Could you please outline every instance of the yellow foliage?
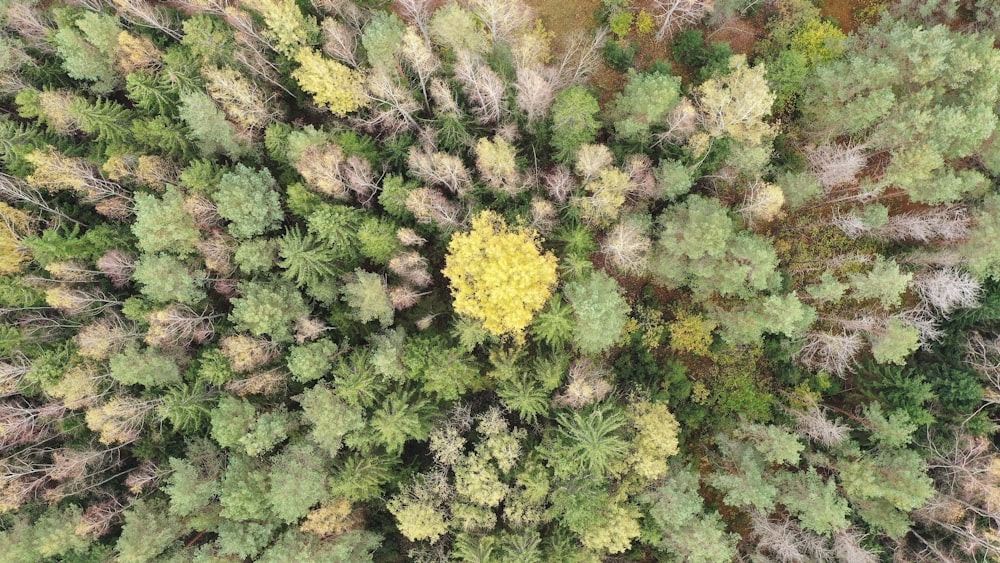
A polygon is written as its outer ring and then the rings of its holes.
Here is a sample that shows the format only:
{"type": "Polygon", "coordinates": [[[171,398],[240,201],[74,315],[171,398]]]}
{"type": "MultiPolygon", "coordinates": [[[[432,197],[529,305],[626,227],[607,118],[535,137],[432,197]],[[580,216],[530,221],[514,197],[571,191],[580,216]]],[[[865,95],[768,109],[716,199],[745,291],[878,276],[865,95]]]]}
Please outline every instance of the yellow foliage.
{"type": "Polygon", "coordinates": [[[598,552],[606,552],[612,554],[625,552],[631,547],[632,539],[639,537],[641,532],[638,520],[640,516],[637,509],[616,504],[612,504],[602,511],[599,517],[595,518],[590,526],[581,532],[581,541],[588,548],[598,552]]]}
{"type": "Polygon", "coordinates": [[[33,220],[31,216],[24,212],[10,206],[0,201],[0,216],[3,220],[3,225],[0,229],[0,275],[7,275],[21,272],[29,258],[28,250],[20,244],[21,236],[33,233],[33,220]]]}
{"type": "Polygon", "coordinates": [[[323,57],[318,51],[305,47],[301,47],[294,58],[301,66],[291,74],[296,79],[303,90],[313,95],[315,103],[328,107],[335,115],[344,116],[365,106],[368,102],[364,86],[365,82],[363,75],[334,60],[323,57]]]}
{"type": "Polygon", "coordinates": [[[626,195],[631,186],[628,175],[615,168],[609,168],[600,171],[598,178],[586,184],[584,188],[591,195],[575,200],[581,208],[581,215],[584,220],[593,225],[603,227],[609,226],[617,219],[626,200],[626,195]]]}
{"type": "Polygon", "coordinates": [[[682,312],[677,315],[677,319],[669,325],[671,340],[670,345],[671,349],[681,352],[704,356],[709,355],[709,347],[712,342],[712,331],[718,326],[715,322],[700,315],[692,315],[682,312]]]}
{"type": "Polygon", "coordinates": [[[550,253],[543,253],[537,233],[524,229],[510,229],[499,215],[490,211],[484,211],[473,220],[471,232],[456,234],[451,240],[443,274],[450,280],[455,311],[479,320],[488,331],[496,335],[512,334],[520,338],[534,315],[548,300],[557,281],[557,258],[550,253]]]}
{"type": "Polygon", "coordinates": [[[266,33],[267,38],[274,42],[275,49],[288,57],[299,47],[310,42],[310,36],[318,32],[318,27],[314,18],[305,16],[293,0],[244,0],[243,4],[259,13],[262,17],[268,29],[266,33]]]}
{"type": "Polygon", "coordinates": [[[348,499],[338,498],[330,503],[324,505],[309,512],[300,527],[302,531],[314,534],[322,537],[342,534],[358,523],[352,516],[351,503],[348,499]]]}
{"type": "Polygon", "coordinates": [[[653,32],[655,25],[653,17],[643,8],[638,14],[635,22],[637,31],[639,35],[648,35],[653,32]]]}
{"type": "Polygon", "coordinates": [[[643,401],[632,405],[632,409],[629,415],[637,433],[633,441],[633,450],[631,454],[631,466],[639,476],[652,481],[665,476],[667,471],[667,458],[678,452],[678,442],[679,424],[668,408],[666,404],[643,401]]]}
{"type": "Polygon", "coordinates": [[[142,37],[137,37],[124,30],[119,33],[117,42],[115,46],[116,64],[124,74],[128,74],[140,70],[158,67],[162,54],[149,39],[142,37]]]}
{"type": "Polygon", "coordinates": [[[841,30],[829,22],[813,19],[805,23],[794,35],[791,42],[791,48],[805,57],[808,65],[812,67],[836,58],[844,53],[846,36],[841,30]]]}

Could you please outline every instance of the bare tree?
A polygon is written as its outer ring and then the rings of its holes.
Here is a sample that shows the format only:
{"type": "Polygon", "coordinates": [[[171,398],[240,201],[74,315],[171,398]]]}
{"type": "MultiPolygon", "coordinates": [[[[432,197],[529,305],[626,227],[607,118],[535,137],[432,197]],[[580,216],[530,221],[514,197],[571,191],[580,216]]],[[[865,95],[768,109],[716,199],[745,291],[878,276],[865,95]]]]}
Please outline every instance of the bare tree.
{"type": "Polygon", "coordinates": [[[107,276],[115,287],[120,288],[128,284],[135,269],[135,257],[116,249],[111,249],[102,256],[97,262],[97,268],[107,276]]]}
{"type": "Polygon", "coordinates": [[[565,204],[573,191],[577,187],[577,183],[570,170],[563,167],[558,167],[550,170],[542,175],[542,181],[548,194],[559,204],[565,204]]]}
{"type": "Polygon", "coordinates": [[[416,74],[425,100],[429,100],[427,88],[432,75],[440,68],[441,64],[439,59],[433,52],[427,42],[426,36],[418,35],[412,27],[404,33],[401,51],[402,57],[412,71],[416,74]]]}
{"type": "Polygon", "coordinates": [[[414,251],[399,254],[393,257],[389,263],[389,269],[410,284],[417,287],[428,287],[433,281],[429,268],[429,264],[426,258],[414,251]]]}
{"type": "Polygon", "coordinates": [[[854,362],[857,355],[864,346],[864,340],[858,333],[854,332],[836,334],[814,331],[807,334],[804,343],[796,355],[799,362],[808,367],[829,372],[841,376],[854,370],[854,362]]]}
{"type": "Polygon", "coordinates": [[[461,84],[468,98],[472,112],[483,125],[494,125],[499,123],[507,113],[507,109],[505,101],[506,86],[503,80],[479,58],[467,51],[459,54],[457,63],[454,68],[455,77],[461,84]]]}
{"type": "Polygon", "coordinates": [[[472,188],[472,180],[471,175],[460,158],[446,153],[436,152],[431,152],[425,148],[419,148],[415,146],[410,149],[408,159],[408,165],[412,174],[428,183],[445,187],[457,195],[463,196],[472,188]]]}
{"type": "Polygon", "coordinates": [[[714,0],[654,0],[653,4],[654,10],[654,15],[661,24],[654,36],[658,41],[686,28],[698,25],[705,16],[714,10],[714,0]]]}
{"type": "Polygon", "coordinates": [[[832,447],[842,443],[850,437],[851,428],[828,418],[826,409],[813,401],[802,409],[786,408],[796,419],[798,433],[827,447],[832,447]]]}
{"type": "Polygon", "coordinates": [[[890,216],[884,225],[873,233],[877,236],[897,241],[915,241],[925,243],[936,241],[955,241],[963,239],[967,236],[971,221],[966,209],[960,205],[955,207],[935,208],[929,210],[904,213],[890,216]]]}
{"type": "Polygon", "coordinates": [[[323,52],[336,60],[353,67],[357,68],[358,64],[355,53],[356,52],[358,35],[356,31],[350,29],[344,24],[333,18],[325,18],[322,23],[323,41],[323,52]]]}
{"type": "Polygon", "coordinates": [[[532,123],[547,116],[550,107],[554,100],[555,93],[552,86],[542,73],[528,68],[522,68],[517,71],[516,94],[516,99],[518,107],[525,112],[528,122],[532,123]]]}
{"type": "Polygon", "coordinates": [[[357,155],[351,155],[346,161],[343,174],[346,186],[350,191],[354,193],[359,203],[366,207],[370,207],[374,197],[378,191],[378,179],[372,170],[370,161],[357,155]]]}
{"type": "Polygon", "coordinates": [[[923,301],[936,309],[939,314],[946,319],[954,309],[969,309],[979,307],[980,282],[967,272],[963,272],[952,266],[934,270],[917,275],[911,284],[923,301]]]}
{"type": "Polygon", "coordinates": [[[556,404],[573,407],[578,409],[604,399],[612,390],[607,369],[587,358],[582,358],[570,366],[569,373],[569,381],[563,392],[554,398],[556,404]]]}
{"type": "Polygon", "coordinates": [[[361,124],[368,130],[380,132],[387,135],[393,135],[414,129],[418,125],[414,115],[422,108],[414,97],[409,84],[404,84],[396,74],[383,70],[377,70],[370,74],[366,83],[369,98],[372,103],[372,108],[368,116],[360,120],[361,124]]]}
{"type": "Polygon", "coordinates": [[[494,42],[509,42],[516,32],[526,27],[534,18],[533,10],[519,0],[467,0],[468,6],[484,25],[491,36],[494,42]]]}
{"type": "Polygon", "coordinates": [[[428,37],[428,26],[432,11],[433,0],[393,0],[399,14],[414,24],[419,30],[424,37],[428,37]]]}
{"type": "MultiPolygon", "coordinates": [[[[0,173],[0,199],[4,199],[8,201],[26,203],[51,214],[61,220],[65,220],[80,226],[86,225],[65,214],[56,208],[49,205],[39,190],[20,179],[6,174],[0,173]]],[[[5,142],[0,138],[0,143],[5,142]]]]}
{"type": "Polygon", "coordinates": [[[181,34],[173,29],[172,22],[168,16],[152,3],[141,0],[110,0],[111,4],[115,7],[118,14],[131,24],[157,30],[176,40],[181,40],[181,34]]]}
{"type": "Polygon", "coordinates": [[[616,224],[605,236],[601,241],[600,250],[609,264],[622,273],[630,275],[642,275],[646,272],[648,253],[653,244],[644,227],[636,222],[626,219],[616,224]]]}
{"type": "Polygon", "coordinates": [[[848,145],[824,144],[817,147],[807,148],[805,152],[810,165],[810,169],[824,189],[828,191],[838,186],[855,184],[857,175],[867,164],[866,145],[848,145]]]}
{"type": "Polygon", "coordinates": [[[199,313],[186,305],[175,303],[165,308],[151,313],[146,318],[149,325],[145,338],[147,344],[161,348],[187,348],[194,344],[203,342],[211,337],[215,333],[212,321],[224,315],[214,314],[210,311],[199,313]]]}
{"type": "Polygon", "coordinates": [[[405,205],[408,210],[413,213],[419,223],[434,223],[446,230],[453,230],[461,227],[464,223],[465,209],[459,204],[449,199],[441,192],[432,188],[420,188],[409,193],[405,205]]]}
{"type": "Polygon", "coordinates": [[[834,554],[838,560],[847,563],[878,563],[879,559],[875,554],[867,550],[862,544],[864,536],[852,528],[847,529],[833,534],[833,548],[834,554]]]}
{"type": "Polygon", "coordinates": [[[601,61],[601,50],[608,37],[608,30],[600,27],[596,32],[590,33],[579,28],[566,37],[563,52],[558,65],[552,71],[554,75],[551,81],[553,89],[557,91],[573,85],[582,84],[599,65],[601,61]]]}

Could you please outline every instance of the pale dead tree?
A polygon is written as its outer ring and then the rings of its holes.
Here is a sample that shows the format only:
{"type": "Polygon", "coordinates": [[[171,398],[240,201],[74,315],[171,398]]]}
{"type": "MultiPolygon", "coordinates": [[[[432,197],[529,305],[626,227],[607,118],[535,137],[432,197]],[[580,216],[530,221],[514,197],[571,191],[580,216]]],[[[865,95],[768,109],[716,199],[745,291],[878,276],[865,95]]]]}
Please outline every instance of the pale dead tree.
{"type": "Polygon", "coordinates": [[[416,217],[418,223],[424,224],[433,223],[445,230],[454,230],[460,228],[464,223],[465,210],[461,205],[451,200],[438,190],[431,188],[420,188],[409,192],[405,204],[406,208],[416,217]]]}
{"type": "Polygon", "coordinates": [[[626,195],[630,200],[636,203],[647,200],[654,199],[658,196],[660,191],[657,186],[656,178],[653,169],[652,162],[648,156],[643,154],[629,156],[622,170],[629,176],[629,190],[626,195]]]}
{"type": "Polygon", "coordinates": [[[338,61],[352,67],[357,68],[358,64],[356,54],[358,34],[356,30],[349,29],[344,23],[332,18],[325,18],[322,23],[323,43],[322,49],[325,54],[338,61]]]}
{"type": "Polygon", "coordinates": [[[467,97],[473,114],[482,125],[494,125],[500,123],[507,112],[505,100],[506,88],[504,81],[477,56],[467,52],[462,52],[458,56],[454,69],[455,78],[460,82],[467,97]]]}
{"type": "Polygon", "coordinates": [[[554,205],[546,199],[537,196],[532,198],[531,203],[531,220],[530,227],[542,234],[546,235],[558,226],[558,211],[554,205]]]}
{"type": "Polygon", "coordinates": [[[35,1],[26,0],[11,3],[7,8],[6,15],[6,27],[15,31],[31,47],[44,52],[54,52],[54,45],[50,40],[51,34],[55,32],[55,26],[48,16],[46,11],[37,6],[35,1]]]}
{"type": "Polygon", "coordinates": [[[986,382],[983,395],[984,404],[968,418],[970,418],[988,406],[1000,406],[1000,338],[989,339],[977,332],[973,332],[967,339],[967,350],[964,361],[985,378],[986,382]]]}
{"type": "Polygon", "coordinates": [[[576,187],[577,183],[571,171],[564,167],[556,167],[542,174],[542,182],[548,194],[557,204],[565,204],[576,187]]]}
{"type": "Polygon", "coordinates": [[[530,7],[519,0],[466,0],[468,7],[483,24],[491,36],[494,43],[507,42],[514,38],[515,33],[527,27],[534,20],[534,14],[530,7]]]}
{"type": "Polygon", "coordinates": [[[434,106],[435,114],[442,116],[450,114],[461,114],[461,111],[455,99],[453,92],[446,82],[438,78],[431,78],[429,93],[434,106]]]}
{"type": "Polygon", "coordinates": [[[296,342],[299,344],[317,339],[332,328],[320,319],[308,317],[301,317],[296,320],[294,329],[296,342]]]}
{"type": "Polygon", "coordinates": [[[408,156],[408,165],[411,173],[416,177],[432,185],[447,187],[451,192],[461,197],[467,194],[472,189],[472,176],[460,158],[456,156],[440,152],[433,152],[426,148],[420,148],[415,146],[410,149],[408,156]]]}
{"type": "Polygon", "coordinates": [[[862,144],[858,145],[840,145],[827,143],[816,147],[806,148],[804,152],[809,162],[809,169],[824,189],[828,191],[839,186],[854,184],[859,173],[863,170],[867,163],[866,146],[862,144]]]}
{"type": "Polygon", "coordinates": [[[350,191],[354,193],[359,203],[366,207],[370,207],[374,197],[378,191],[378,182],[381,178],[376,178],[368,159],[356,155],[352,155],[346,159],[343,173],[345,184],[350,191]]]}
{"type": "Polygon", "coordinates": [[[243,335],[233,335],[223,338],[220,342],[220,350],[229,362],[233,370],[239,373],[251,371],[265,365],[279,356],[280,350],[279,346],[271,340],[243,335]]]}
{"type": "Polygon", "coordinates": [[[842,214],[837,212],[830,221],[831,225],[835,226],[847,235],[852,240],[873,232],[874,230],[862,215],[855,213],[842,214]]]}
{"type": "Polygon", "coordinates": [[[66,407],[57,401],[39,407],[35,407],[21,400],[14,400],[0,402],[0,451],[25,444],[38,443],[57,433],[56,425],[65,417],[66,407]]]}
{"type": "Polygon", "coordinates": [[[420,300],[424,296],[429,294],[429,292],[420,293],[413,288],[407,285],[389,287],[389,298],[395,310],[403,310],[415,306],[420,300]]]}
{"type": "Polygon", "coordinates": [[[105,274],[116,288],[122,288],[128,284],[135,269],[135,257],[116,249],[111,249],[104,254],[97,262],[97,267],[101,272],[105,274]]]}
{"type": "Polygon", "coordinates": [[[939,322],[938,317],[930,307],[925,303],[921,303],[916,306],[899,312],[895,316],[906,323],[918,329],[921,344],[925,345],[938,340],[944,336],[944,332],[939,328],[939,322]]]}
{"type": "Polygon", "coordinates": [[[225,385],[226,390],[230,391],[242,397],[253,395],[268,395],[276,392],[283,388],[287,382],[288,373],[282,366],[265,371],[256,373],[246,378],[231,381],[225,385]]]}
{"type": "Polygon", "coordinates": [[[879,559],[877,555],[866,549],[862,544],[864,535],[852,528],[847,529],[833,534],[833,552],[838,561],[846,563],[878,563],[879,559]]]}
{"type": "Polygon", "coordinates": [[[648,254],[652,245],[652,241],[643,225],[637,221],[626,219],[616,224],[600,241],[600,250],[608,264],[623,274],[632,275],[644,275],[647,269],[648,254]]]}
{"type": "Polygon", "coordinates": [[[144,461],[136,468],[128,473],[124,483],[127,489],[133,494],[138,495],[147,490],[155,490],[157,486],[166,476],[167,472],[161,469],[154,463],[150,461],[144,461]]]}
{"type": "Polygon", "coordinates": [[[23,378],[32,368],[32,365],[26,356],[16,351],[12,356],[0,360],[0,397],[4,397],[16,394],[20,392],[20,385],[23,378]]]}
{"type": "Polygon", "coordinates": [[[368,95],[371,102],[371,110],[366,118],[360,118],[361,125],[368,130],[382,133],[389,136],[415,129],[418,125],[414,114],[421,110],[421,106],[414,96],[408,84],[404,84],[396,74],[381,70],[376,70],[370,74],[366,83],[368,95]]]}
{"type": "Polygon", "coordinates": [[[271,61],[260,42],[251,36],[238,31],[235,35],[238,47],[233,53],[233,60],[242,66],[244,70],[252,76],[265,81],[288,94],[294,96],[293,92],[280,81],[282,75],[277,65],[271,61]]]}
{"type": "Polygon", "coordinates": [[[122,302],[112,296],[107,295],[99,291],[89,292],[82,290],[71,289],[63,286],[51,287],[45,291],[45,298],[48,305],[68,315],[96,314],[113,307],[122,306],[122,302]]]}
{"type": "Polygon", "coordinates": [[[555,93],[549,81],[538,71],[528,68],[522,68],[517,71],[517,81],[515,85],[517,106],[525,112],[528,123],[532,123],[547,116],[550,107],[554,100],[555,93]]]}
{"type": "Polygon", "coordinates": [[[99,440],[104,444],[120,444],[124,445],[134,442],[140,438],[149,416],[162,402],[161,400],[147,400],[126,396],[119,396],[108,401],[101,405],[88,409],[84,417],[88,427],[93,431],[99,433],[99,440]]]}
{"type": "MultiPolygon", "coordinates": [[[[65,214],[58,209],[48,204],[39,190],[19,178],[0,173],[0,198],[12,202],[26,203],[55,216],[60,220],[65,220],[80,226],[87,226],[65,214]]],[[[0,143],[5,143],[5,139],[0,139],[0,143]]]]}
{"type": "Polygon", "coordinates": [[[428,37],[428,26],[433,9],[433,0],[394,0],[394,4],[399,14],[405,19],[413,23],[424,37],[428,37]]]}
{"type": "Polygon", "coordinates": [[[590,75],[601,63],[601,51],[608,38],[608,29],[603,27],[591,32],[578,28],[568,35],[563,43],[562,55],[553,70],[554,77],[551,81],[554,90],[558,91],[568,87],[584,83],[590,75]]]}
{"type": "Polygon", "coordinates": [[[212,321],[224,315],[214,314],[210,311],[197,312],[187,305],[175,303],[165,308],[149,313],[146,317],[149,327],[145,336],[145,342],[150,345],[161,348],[176,348],[183,349],[205,341],[213,336],[215,331],[212,321]]]}
{"type": "Polygon", "coordinates": [[[234,238],[226,235],[216,233],[205,239],[200,240],[195,246],[198,252],[202,257],[208,270],[220,276],[225,277],[229,275],[235,270],[235,266],[233,262],[233,254],[237,246],[236,242],[234,238]]]}
{"type": "Polygon", "coordinates": [[[789,407],[785,408],[796,420],[798,433],[803,436],[827,447],[833,447],[842,443],[850,437],[851,428],[827,417],[827,409],[811,400],[804,408],[798,409],[789,407]]]}
{"type": "Polygon", "coordinates": [[[403,245],[408,247],[417,246],[422,246],[428,242],[413,229],[404,227],[397,230],[397,240],[403,245]]]}
{"type": "Polygon", "coordinates": [[[766,182],[758,178],[745,189],[743,205],[737,210],[744,218],[747,223],[752,224],[758,221],[768,222],[774,220],[778,215],[784,203],[784,193],[778,185],[766,182]]]}
{"type": "Polygon", "coordinates": [[[876,236],[897,241],[915,241],[925,243],[936,241],[956,241],[966,238],[972,221],[965,208],[961,206],[936,208],[923,211],[909,212],[890,216],[884,225],[875,231],[876,236]]]}
{"type": "Polygon", "coordinates": [[[161,32],[176,40],[180,40],[183,35],[173,28],[173,23],[167,14],[163,12],[153,3],[142,0],[110,0],[118,15],[133,25],[150,28],[161,32]]]}
{"type": "Polygon", "coordinates": [[[937,311],[940,316],[948,318],[949,314],[956,309],[970,309],[978,307],[980,303],[979,298],[981,290],[981,283],[973,276],[954,267],[947,267],[926,272],[917,275],[911,284],[923,301],[937,311]]]}
{"type": "Polygon", "coordinates": [[[752,533],[757,539],[757,549],[770,554],[780,561],[786,563],[804,563],[810,560],[805,534],[796,522],[787,516],[781,517],[778,521],[770,520],[767,515],[755,510],[751,514],[751,521],[752,533]]]}
{"type": "Polygon", "coordinates": [[[919,265],[929,267],[957,267],[964,263],[965,259],[961,252],[958,249],[945,247],[932,250],[919,250],[902,256],[897,260],[902,263],[919,265]]]}
{"type": "Polygon", "coordinates": [[[199,13],[220,16],[224,16],[227,9],[231,7],[231,0],[172,0],[172,4],[185,12],[194,14],[199,13]]]}
{"type": "Polygon", "coordinates": [[[660,41],[686,28],[697,26],[705,16],[714,10],[714,0],[653,0],[654,17],[661,23],[655,35],[656,40],[660,41]]]}
{"type": "Polygon", "coordinates": [[[433,280],[429,268],[429,264],[426,258],[414,251],[399,254],[390,259],[389,266],[390,271],[399,276],[410,284],[417,287],[421,288],[429,286],[433,280]]]}
{"type": "Polygon", "coordinates": [[[854,371],[855,358],[864,346],[864,340],[857,332],[851,332],[835,334],[826,332],[813,331],[808,333],[802,346],[796,354],[796,359],[805,366],[810,368],[829,372],[842,377],[846,374],[854,371]]]}
{"type": "Polygon", "coordinates": [[[111,529],[112,525],[121,520],[125,507],[115,497],[106,501],[89,505],[81,515],[80,520],[74,531],[74,535],[78,537],[95,540],[107,534],[111,529]]]}
{"type": "Polygon", "coordinates": [[[80,328],[74,338],[78,348],[79,355],[88,358],[99,360],[105,360],[121,350],[126,345],[139,337],[140,332],[134,323],[126,321],[114,313],[100,318],[96,321],[80,328]]]}
{"type": "Polygon", "coordinates": [[[182,206],[184,211],[191,216],[194,221],[196,227],[203,230],[211,230],[220,228],[225,224],[225,220],[218,212],[216,204],[202,194],[194,194],[187,197],[184,201],[182,206]]]}
{"type": "Polygon", "coordinates": [[[425,37],[419,35],[411,25],[403,35],[400,51],[403,60],[416,75],[425,100],[429,100],[428,93],[428,85],[432,76],[441,66],[440,61],[430,48],[425,37]]]}
{"type": "Polygon", "coordinates": [[[587,358],[582,358],[571,365],[569,371],[569,381],[563,392],[555,396],[554,400],[556,404],[579,409],[587,405],[603,400],[612,391],[613,387],[609,382],[610,374],[607,369],[587,358]]]}

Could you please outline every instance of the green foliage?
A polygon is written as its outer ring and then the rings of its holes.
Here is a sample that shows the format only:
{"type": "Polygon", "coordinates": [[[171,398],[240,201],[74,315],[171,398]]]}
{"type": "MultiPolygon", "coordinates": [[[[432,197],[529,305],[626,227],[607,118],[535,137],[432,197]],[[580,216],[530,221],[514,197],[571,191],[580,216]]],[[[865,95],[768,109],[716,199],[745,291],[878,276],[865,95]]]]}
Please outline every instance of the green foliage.
{"type": "Polygon", "coordinates": [[[153,559],[164,551],[182,536],[190,531],[190,527],[184,518],[178,518],[170,513],[166,501],[138,499],[125,511],[125,523],[115,546],[118,553],[118,561],[130,563],[142,563],[153,559]]]}
{"type": "Polygon", "coordinates": [[[241,330],[246,330],[257,336],[267,335],[279,342],[292,340],[291,325],[294,321],[309,316],[310,309],[299,292],[292,287],[282,284],[268,284],[249,282],[240,286],[242,297],[232,300],[233,308],[229,318],[241,330]]]}
{"type": "Polygon", "coordinates": [[[93,82],[91,89],[98,93],[107,93],[115,87],[118,81],[113,66],[116,46],[120,29],[116,17],[95,12],[85,11],[78,18],[61,23],[53,38],[59,55],[63,60],[63,66],[70,77],[93,82]]]}
{"type": "Polygon", "coordinates": [[[137,261],[132,278],[141,284],[143,294],[152,301],[162,303],[177,302],[193,306],[206,298],[204,287],[207,275],[203,270],[193,269],[190,261],[182,260],[168,254],[145,254],[137,261]]]}
{"type": "Polygon", "coordinates": [[[142,385],[146,387],[158,387],[165,386],[180,382],[180,370],[173,358],[160,352],[153,348],[146,348],[141,350],[134,346],[130,346],[122,352],[111,357],[109,364],[111,377],[124,385],[142,385]]]}
{"type": "Polygon", "coordinates": [[[275,458],[270,471],[270,501],[274,514],[280,519],[288,523],[293,523],[303,516],[308,510],[325,497],[326,472],[324,466],[325,458],[319,450],[308,444],[294,444],[288,446],[275,458]]]}
{"type": "Polygon", "coordinates": [[[378,274],[359,269],[354,272],[351,280],[344,284],[341,290],[345,303],[351,308],[354,318],[362,322],[368,322],[378,319],[383,328],[392,324],[395,310],[387,292],[386,280],[378,274]]]}
{"type": "Polygon", "coordinates": [[[197,146],[202,157],[212,157],[221,153],[233,158],[238,158],[247,154],[249,150],[248,144],[237,136],[238,132],[235,126],[227,120],[224,113],[218,109],[210,97],[204,92],[188,91],[181,94],[179,98],[180,105],[178,111],[179,117],[186,123],[188,133],[197,146]]]}
{"type": "Polygon", "coordinates": [[[276,182],[267,170],[255,171],[239,163],[234,170],[223,175],[213,198],[217,205],[219,214],[230,222],[228,229],[233,236],[246,239],[263,234],[276,228],[278,222],[283,218],[276,182]]]}
{"type": "Polygon", "coordinates": [[[180,255],[193,254],[195,244],[200,238],[193,219],[183,208],[184,200],[182,193],[175,188],[169,187],[161,199],[147,194],[135,194],[135,221],[132,225],[132,231],[137,238],[139,248],[148,253],[168,251],[180,255]]]}
{"type": "Polygon", "coordinates": [[[338,354],[339,349],[336,343],[329,339],[322,339],[317,341],[295,346],[290,349],[287,363],[289,371],[296,380],[304,383],[320,379],[329,373],[332,361],[338,354]]]}
{"type": "Polygon", "coordinates": [[[729,72],[729,60],[733,53],[728,43],[724,42],[715,42],[707,43],[704,39],[701,30],[690,29],[677,34],[671,42],[671,56],[678,62],[693,70],[696,78],[696,83],[700,83],[718,74],[723,74],[729,72]]]}
{"type": "Polygon", "coordinates": [[[303,409],[303,415],[304,421],[312,426],[309,435],[312,441],[322,448],[332,457],[336,456],[342,447],[343,439],[348,433],[361,431],[365,425],[362,409],[356,406],[349,405],[339,398],[335,392],[323,385],[318,385],[306,391],[298,400],[303,409]]]}
{"type": "Polygon", "coordinates": [[[601,353],[617,343],[620,339],[630,308],[624,298],[616,281],[601,270],[584,279],[572,282],[564,287],[564,295],[573,308],[575,323],[573,334],[574,344],[584,353],[594,355],[601,353]]]}
{"type": "Polygon", "coordinates": [[[640,74],[630,71],[627,83],[622,93],[615,97],[609,116],[612,121],[616,135],[624,142],[645,143],[654,130],[665,125],[668,116],[680,100],[680,79],[663,73],[647,74],[640,74]]]}
{"type": "Polygon", "coordinates": [[[591,93],[580,87],[572,87],[560,91],[556,96],[551,110],[553,134],[551,140],[552,148],[556,150],[555,158],[566,163],[572,160],[578,148],[584,144],[593,143],[600,128],[600,124],[595,117],[600,109],[597,101],[591,93]]]}

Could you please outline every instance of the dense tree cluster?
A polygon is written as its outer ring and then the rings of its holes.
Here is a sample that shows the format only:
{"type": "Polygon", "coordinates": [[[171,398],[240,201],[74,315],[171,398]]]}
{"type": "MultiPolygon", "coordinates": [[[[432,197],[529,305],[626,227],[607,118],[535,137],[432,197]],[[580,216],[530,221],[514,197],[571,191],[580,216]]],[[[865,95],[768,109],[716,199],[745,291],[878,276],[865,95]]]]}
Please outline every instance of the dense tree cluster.
{"type": "Polygon", "coordinates": [[[522,0],[172,0],[0,0],[0,537],[0,559],[15,561],[434,561],[511,562],[630,560],[643,561],[951,561],[1000,559],[1000,459],[994,446],[1000,393],[1000,13],[989,0],[889,0],[869,2],[849,23],[832,20],[809,0],[601,0],[594,27],[556,36],[522,0]],[[758,41],[751,46],[719,42],[710,29],[757,25],[758,41]]]}

